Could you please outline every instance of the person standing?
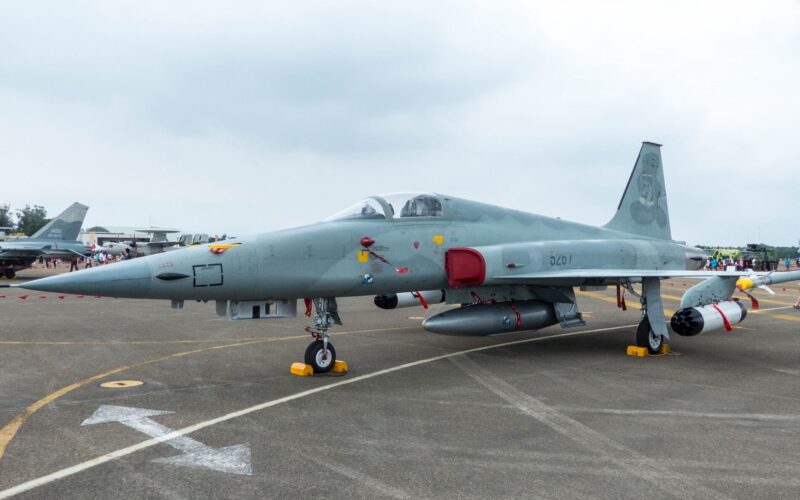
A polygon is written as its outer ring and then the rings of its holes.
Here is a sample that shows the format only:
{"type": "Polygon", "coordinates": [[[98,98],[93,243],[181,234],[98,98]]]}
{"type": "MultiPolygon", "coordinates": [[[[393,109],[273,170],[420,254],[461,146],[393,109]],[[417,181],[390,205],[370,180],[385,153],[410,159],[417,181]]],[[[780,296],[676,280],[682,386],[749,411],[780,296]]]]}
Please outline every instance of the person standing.
{"type": "Polygon", "coordinates": [[[74,258],[70,260],[70,268],[69,272],[77,271],[79,270],[78,265],[78,258],[74,258]]]}
{"type": "Polygon", "coordinates": [[[784,263],[786,267],[786,271],[789,271],[791,267],[791,259],[788,257],[786,257],[784,263]]]}

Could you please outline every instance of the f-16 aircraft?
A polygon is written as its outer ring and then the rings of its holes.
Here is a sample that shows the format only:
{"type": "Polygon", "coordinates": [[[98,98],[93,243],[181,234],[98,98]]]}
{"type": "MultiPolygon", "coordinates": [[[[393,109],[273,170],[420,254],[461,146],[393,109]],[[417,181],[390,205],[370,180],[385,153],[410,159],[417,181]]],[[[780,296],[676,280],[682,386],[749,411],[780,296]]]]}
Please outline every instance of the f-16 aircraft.
{"type": "MultiPolygon", "coordinates": [[[[620,287],[638,296],[643,307],[635,342],[655,354],[669,337],[660,290],[660,280],[675,277],[707,278],[685,293],[681,308],[672,319],[673,330],[682,335],[693,335],[742,321],[746,313],[743,305],[731,299],[740,273],[701,271],[706,258],[701,250],[672,240],[659,144],[644,142],[614,216],[606,226],[595,227],[432,193],[374,195],[319,223],[303,227],[181,249],[104,267],[36,280],[22,286],[35,290],[134,298],[170,299],[174,308],[182,308],[184,300],[216,301],[217,314],[235,319],[259,319],[296,316],[298,299],[305,298],[306,314],[310,316],[314,305],[313,325],[306,328],[314,339],[305,351],[305,361],[317,373],[333,368],[337,353],[329,339],[330,328],[341,323],[336,297],[375,295],[377,305],[386,308],[429,302],[444,302],[461,305],[425,319],[422,326],[431,332],[459,335],[493,335],[557,325],[568,328],[585,324],[573,288],[620,287]],[[632,285],[641,284],[640,292],[632,285]]],[[[782,273],[790,276],[775,279],[800,279],[800,273],[782,273]]],[[[760,286],[759,277],[750,277],[750,286],[760,286]]]]}
{"type": "Polygon", "coordinates": [[[12,279],[18,270],[29,268],[40,257],[50,258],[71,259],[91,255],[91,248],[82,242],[77,240],[88,209],[88,206],[75,202],[29,238],[24,239],[0,242],[0,265],[6,278],[12,279]]]}

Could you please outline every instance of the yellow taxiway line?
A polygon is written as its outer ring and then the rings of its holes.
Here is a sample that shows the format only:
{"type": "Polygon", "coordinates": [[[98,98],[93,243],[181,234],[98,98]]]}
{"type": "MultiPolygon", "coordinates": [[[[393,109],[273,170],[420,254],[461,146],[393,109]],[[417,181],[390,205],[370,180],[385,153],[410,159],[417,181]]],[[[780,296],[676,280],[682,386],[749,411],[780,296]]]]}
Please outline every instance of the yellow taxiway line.
{"type": "MultiPolygon", "coordinates": [[[[4,499],[52,482],[151,447],[169,440],[230,420],[252,413],[319,393],[388,374],[427,364],[468,354],[517,345],[538,342],[549,339],[569,337],[584,334],[613,331],[634,327],[634,324],[621,326],[556,334],[519,340],[458,351],[423,359],[372,372],[320,386],[242,409],[174,431],[168,435],[149,439],[138,443],[54,472],[0,491],[0,499],[4,499]]],[[[405,329],[409,327],[403,327],[385,330],[405,329]]],[[[223,346],[216,346],[208,349],[221,348],[223,346]]]]}
{"type": "MultiPolygon", "coordinates": [[[[83,386],[110,376],[132,369],[173,359],[210,351],[270,342],[284,341],[309,338],[308,334],[287,337],[265,338],[248,341],[243,341],[180,352],[128,364],[93,375],[63,387],[49,394],[28,406],[22,412],[18,414],[0,430],[0,460],[3,457],[6,449],[24,423],[37,411],[63,396],[83,386]]],[[[412,328],[412,326],[376,329],[332,333],[333,336],[376,332],[400,330],[412,328]]]]}

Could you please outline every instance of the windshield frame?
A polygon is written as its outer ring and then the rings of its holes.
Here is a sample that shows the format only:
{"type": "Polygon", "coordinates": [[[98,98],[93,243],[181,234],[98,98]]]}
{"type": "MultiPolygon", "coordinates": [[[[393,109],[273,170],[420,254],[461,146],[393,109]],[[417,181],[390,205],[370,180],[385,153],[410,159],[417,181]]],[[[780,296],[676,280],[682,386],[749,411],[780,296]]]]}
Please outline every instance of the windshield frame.
{"type": "Polygon", "coordinates": [[[445,205],[443,196],[429,192],[394,192],[385,194],[368,196],[324,219],[323,222],[346,221],[419,221],[440,220],[445,217],[445,205]],[[422,196],[427,196],[436,200],[439,206],[440,212],[438,215],[410,215],[402,216],[400,215],[407,202],[422,196]],[[364,217],[339,215],[368,202],[374,202],[378,204],[383,211],[383,217],[364,217]],[[403,205],[396,208],[390,201],[398,201],[402,201],[403,205]]]}

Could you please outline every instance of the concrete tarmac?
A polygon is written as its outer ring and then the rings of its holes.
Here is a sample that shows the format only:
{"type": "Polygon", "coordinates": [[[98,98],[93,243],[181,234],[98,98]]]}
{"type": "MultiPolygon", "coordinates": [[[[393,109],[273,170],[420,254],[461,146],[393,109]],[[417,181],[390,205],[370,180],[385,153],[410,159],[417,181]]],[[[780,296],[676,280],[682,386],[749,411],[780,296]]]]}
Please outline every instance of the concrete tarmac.
{"type": "MultiPolygon", "coordinates": [[[[167,301],[143,301],[36,293],[17,288],[0,289],[0,497],[17,493],[20,498],[485,498],[798,498],[800,492],[800,312],[790,307],[800,292],[795,287],[777,287],[778,296],[759,295],[763,312],[752,314],[731,332],[719,331],[692,338],[672,337],[675,355],[638,358],[625,356],[640,316],[630,296],[626,313],[616,308],[613,290],[578,294],[588,325],[571,331],[557,327],[499,337],[465,338],[434,335],[420,329],[421,318],[449,306],[380,311],[370,298],[340,299],[343,322],[332,339],[340,359],[348,361],[351,371],[343,376],[296,377],[289,374],[290,363],[301,360],[310,338],[303,330],[309,319],[232,321],[216,317],[212,304],[188,303],[182,311],[172,310],[167,301]],[[81,425],[105,405],[106,422],[81,425]],[[172,412],[143,417],[130,408],[172,412]]],[[[689,282],[675,280],[664,284],[665,306],[672,310],[689,282]]]]}

